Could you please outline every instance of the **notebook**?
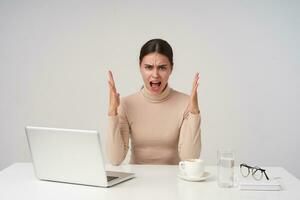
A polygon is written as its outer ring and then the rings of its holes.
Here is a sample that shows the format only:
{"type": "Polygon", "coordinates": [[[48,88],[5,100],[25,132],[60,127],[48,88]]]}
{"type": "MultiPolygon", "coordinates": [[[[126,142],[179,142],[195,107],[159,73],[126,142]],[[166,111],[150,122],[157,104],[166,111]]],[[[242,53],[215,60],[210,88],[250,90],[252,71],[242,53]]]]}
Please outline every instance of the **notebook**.
{"type": "Polygon", "coordinates": [[[98,131],[88,130],[63,129],[59,128],[37,127],[28,126],[25,129],[34,167],[36,177],[42,180],[77,184],[104,187],[109,187],[134,177],[133,173],[107,171],[105,169],[105,163],[102,155],[100,138],[98,131]]]}
{"type": "Polygon", "coordinates": [[[239,179],[239,189],[242,190],[248,190],[267,191],[277,191],[282,190],[282,187],[281,180],[277,179],[263,180],[257,180],[251,179],[252,177],[248,178],[250,177],[245,178],[244,177],[240,178],[239,179]]]}

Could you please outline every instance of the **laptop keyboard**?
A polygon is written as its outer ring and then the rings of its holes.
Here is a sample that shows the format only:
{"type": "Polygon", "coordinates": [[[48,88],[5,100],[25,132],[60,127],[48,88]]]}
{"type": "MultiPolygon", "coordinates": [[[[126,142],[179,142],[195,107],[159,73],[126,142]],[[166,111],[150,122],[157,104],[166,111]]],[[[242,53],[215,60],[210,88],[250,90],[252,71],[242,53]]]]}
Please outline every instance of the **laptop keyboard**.
{"type": "Polygon", "coordinates": [[[111,176],[107,176],[107,181],[110,181],[118,178],[119,177],[111,176]]]}

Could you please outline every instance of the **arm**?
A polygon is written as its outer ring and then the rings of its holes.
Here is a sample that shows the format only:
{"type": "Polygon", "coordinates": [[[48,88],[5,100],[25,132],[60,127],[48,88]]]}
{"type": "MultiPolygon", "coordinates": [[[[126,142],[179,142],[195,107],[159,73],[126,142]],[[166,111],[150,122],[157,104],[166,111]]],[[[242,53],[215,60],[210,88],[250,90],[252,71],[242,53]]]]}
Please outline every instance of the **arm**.
{"type": "Polygon", "coordinates": [[[182,124],[180,129],[180,133],[178,147],[179,156],[181,160],[192,158],[199,158],[201,149],[201,140],[200,121],[201,121],[200,117],[200,113],[198,104],[197,89],[198,89],[199,73],[196,73],[193,83],[192,91],[190,97],[189,103],[184,115],[182,124]]]}
{"type": "Polygon", "coordinates": [[[120,96],[116,89],[114,80],[113,75],[111,71],[109,71],[108,75],[109,81],[108,79],[109,89],[109,107],[108,111],[109,123],[108,128],[107,145],[107,149],[108,155],[110,162],[114,165],[118,165],[122,163],[126,156],[128,150],[129,136],[129,126],[125,111],[124,110],[124,106],[120,104],[120,96]]]}
{"type": "Polygon", "coordinates": [[[200,113],[196,114],[194,114],[190,112],[189,112],[185,114],[182,125],[180,131],[180,133],[178,147],[179,156],[181,160],[197,158],[199,158],[201,149],[201,133],[200,126],[201,120],[200,113]]]}
{"type": "Polygon", "coordinates": [[[119,106],[118,114],[114,116],[109,116],[109,122],[107,140],[107,149],[108,155],[110,162],[114,165],[120,165],[125,158],[129,148],[129,134],[130,130],[128,121],[124,110],[124,106],[121,104],[121,106],[119,106]]]}

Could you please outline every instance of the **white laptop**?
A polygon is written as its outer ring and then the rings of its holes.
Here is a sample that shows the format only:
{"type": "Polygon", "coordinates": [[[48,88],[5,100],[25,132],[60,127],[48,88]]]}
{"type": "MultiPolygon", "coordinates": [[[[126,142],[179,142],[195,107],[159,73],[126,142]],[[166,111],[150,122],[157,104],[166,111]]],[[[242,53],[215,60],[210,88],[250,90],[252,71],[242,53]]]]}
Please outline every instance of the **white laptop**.
{"type": "Polygon", "coordinates": [[[35,127],[27,126],[25,129],[31,153],[36,176],[42,180],[54,181],[61,182],[94,186],[108,187],[132,178],[135,177],[133,173],[105,171],[105,162],[104,164],[101,148],[100,137],[97,131],[87,130],[61,129],[57,128],[35,127]]]}

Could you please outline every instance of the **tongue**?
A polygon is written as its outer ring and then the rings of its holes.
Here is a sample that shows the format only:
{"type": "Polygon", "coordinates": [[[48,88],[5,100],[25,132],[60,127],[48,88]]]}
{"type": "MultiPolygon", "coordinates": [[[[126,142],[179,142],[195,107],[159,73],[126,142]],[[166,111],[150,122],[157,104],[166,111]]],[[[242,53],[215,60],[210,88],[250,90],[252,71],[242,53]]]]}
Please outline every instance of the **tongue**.
{"type": "Polygon", "coordinates": [[[152,83],[151,89],[156,92],[160,90],[159,89],[160,84],[158,83],[152,83]]]}

